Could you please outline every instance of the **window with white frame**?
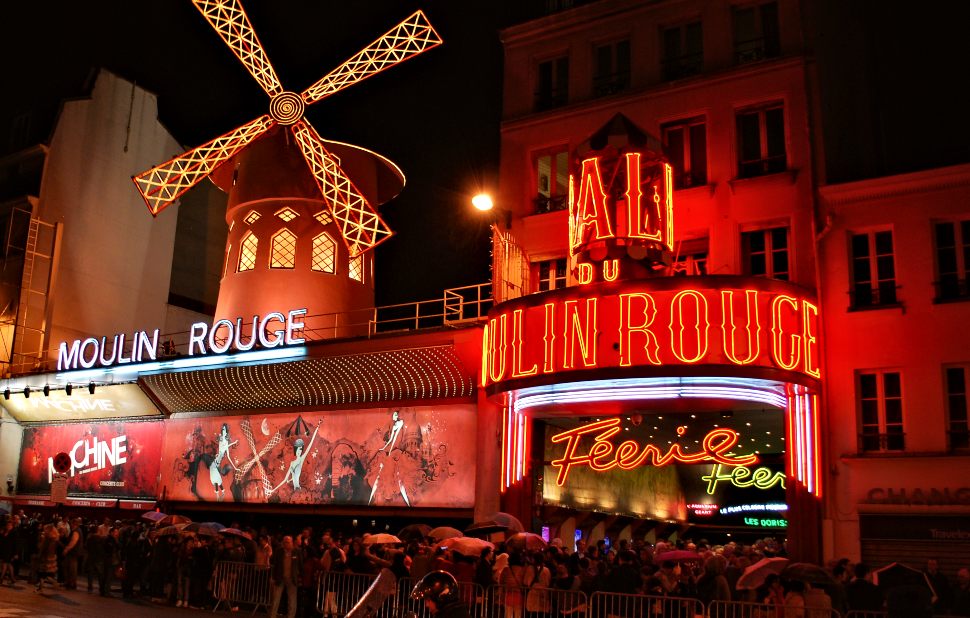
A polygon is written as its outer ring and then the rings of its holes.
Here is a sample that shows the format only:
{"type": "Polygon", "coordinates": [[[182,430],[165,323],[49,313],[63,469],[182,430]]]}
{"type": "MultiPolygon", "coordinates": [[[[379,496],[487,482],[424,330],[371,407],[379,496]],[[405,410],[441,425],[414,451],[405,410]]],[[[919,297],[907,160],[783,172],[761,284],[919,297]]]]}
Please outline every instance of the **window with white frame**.
{"type": "Polygon", "coordinates": [[[738,178],[747,178],[780,172],[787,169],[786,142],[785,130],[784,107],[781,102],[775,102],[770,104],[738,110],[736,114],[736,127],[738,150],[738,178]]]}
{"type": "Polygon", "coordinates": [[[569,59],[568,55],[553,59],[539,62],[537,66],[537,77],[535,99],[535,111],[542,111],[566,105],[568,98],[569,59]]]}
{"type": "Polygon", "coordinates": [[[568,151],[566,147],[560,147],[535,154],[535,165],[537,189],[535,204],[535,213],[539,214],[566,209],[568,205],[568,151]]]}
{"type": "Polygon", "coordinates": [[[782,280],[790,279],[788,227],[776,227],[767,229],[747,232],[742,232],[742,254],[744,271],[746,275],[770,278],[782,280]]]}
{"type": "Polygon", "coordinates": [[[663,149],[673,169],[674,188],[681,189],[707,184],[706,122],[702,116],[688,119],[667,123],[661,126],[663,149]]]}
{"type": "Polygon", "coordinates": [[[898,302],[895,276],[893,235],[891,229],[873,232],[853,234],[851,238],[851,307],[856,310],[883,306],[895,306],[898,302]]]}
{"type": "Polygon", "coordinates": [[[934,225],[934,240],[936,252],[936,301],[942,301],[965,299],[970,299],[970,284],[968,284],[968,271],[970,271],[970,219],[953,221],[937,222],[934,225]]]}
{"type": "Polygon", "coordinates": [[[593,91],[595,96],[605,96],[627,89],[630,84],[630,41],[625,39],[607,44],[596,46],[594,50],[594,62],[593,91]]]}
{"type": "Polygon", "coordinates": [[[904,438],[901,373],[893,371],[858,372],[857,379],[857,398],[859,414],[859,449],[864,452],[895,451],[903,450],[905,446],[904,438]]]}
{"type": "Polygon", "coordinates": [[[565,288],[567,284],[567,258],[556,259],[541,261],[537,262],[538,280],[538,291],[546,291],[565,288]]]}
{"type": "Polygon", "coordinates": [[[946,396],[947,428],[948,446],[950,450],[970,448],[970,427],[968,423],[968,386],[970,382],[970,364],[965,365],[944,367],[944,372],[946,396]]]}
{"type": "Polygon", "coordinates": [[[254,233],[249,230],[244,236],[240,245],[240,250],[237,269],[238,272],[253,270],[255,266],[258,244],[258,240],[254,233]]]}

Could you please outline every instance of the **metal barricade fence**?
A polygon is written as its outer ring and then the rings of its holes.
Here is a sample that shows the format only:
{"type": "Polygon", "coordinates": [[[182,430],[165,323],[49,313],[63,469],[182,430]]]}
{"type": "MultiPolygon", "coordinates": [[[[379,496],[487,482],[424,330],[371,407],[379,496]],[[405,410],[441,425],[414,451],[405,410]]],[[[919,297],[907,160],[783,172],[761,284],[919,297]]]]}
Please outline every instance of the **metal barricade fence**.
{"type": "MultiPolygon", "coordinates": [[[[325,572],[318,577],[317,596],[317,610],[325,617],[341,617],[346,615],[367,590],[371,583],[376,579],[376,575],[351,573],[347,572],[325,572]]],[[[385,608],[389,605],[385,602],[385,608]]]]}
{"type": "Polygon", "coordinates": [[[564,590],[549,588],[493,585],[484,591],[483,600],[481,604],[481,618],[526,618],[526,616],[540,616],[585,618],[587,605],[587,595],[580,591],[564,590]]]}
{"type": "MultiPolygon", "coordinates": [[[[415,601],[410,598],[410,594],[414,587],[420,580],[413,578],[403,578],[398,581],[397,597],[395,602],[394,617],[408,616],[411,611],[419,618],[431,618],[431,614],[424,605],[423,601],[415,601]]],[[[459,599],[468,606],[471,618],[482,618],[486,617],[485,606],[487,599],[486,591],[481,585],[470,582],[459,582],[459,599]]]]}
{"type": "Polygon", "coordinates": [[[261,607],[268,607],[271,599],[270,582],[270,571],[269,567],[251,563],[222,561],[217,563],[212,580],[212,593],[218,601],[213,611],[217,610],[225,602],[230,608],[239,604],[253,605],[253,614],[261,607]]]}
{"type": "Polygon", "coordinates": [[[796,615],[800,618],[841,618],[841,613],[835,609],[814,607],[800,607],[794,608],[754,602],[734,601],[713,601],[708,605],[707,612],[708,618],[789,618],[796,615]]]}
{"type": "Polygon", "coordinates": [[[696,618],[705,616],[704,606],[699,600],[690,598],[602,592],[595,592],[590,596],[588,614],[588,618],[696,618]]]}

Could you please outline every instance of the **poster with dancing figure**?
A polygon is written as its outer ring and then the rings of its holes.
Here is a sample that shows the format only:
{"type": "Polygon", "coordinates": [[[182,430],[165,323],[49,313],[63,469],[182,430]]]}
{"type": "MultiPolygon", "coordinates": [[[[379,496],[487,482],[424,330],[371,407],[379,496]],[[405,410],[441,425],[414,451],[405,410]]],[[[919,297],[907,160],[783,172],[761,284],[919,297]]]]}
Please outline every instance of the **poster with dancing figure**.
{"type": "Polygon", "coordinates": [[[163,451],[161,485],[166,500],[225,501],[245,503],[338,504],[405,507],[436,507],[465,508],[474,505],[475,467],[475,411],[472,405],[454,405],[438,407],[392,408],[287,414],[213,417],[168,420],[163,451]]]}

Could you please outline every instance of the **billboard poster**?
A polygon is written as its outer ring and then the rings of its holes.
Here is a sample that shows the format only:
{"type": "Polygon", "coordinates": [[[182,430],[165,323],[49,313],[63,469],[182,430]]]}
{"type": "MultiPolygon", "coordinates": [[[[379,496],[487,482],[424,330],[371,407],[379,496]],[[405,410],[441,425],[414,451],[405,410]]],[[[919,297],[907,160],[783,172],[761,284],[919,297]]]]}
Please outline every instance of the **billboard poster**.
{"type": "Polygon", "coordinates": [[[60,452],[67,452],[71,459],[71,467],[68,473],[68,494],[74,496],[94,496],[120,498],[154,497],[157,492],[160,456],[164,430],[164,421],[128,421],[124,422],[70,423],[47,426],[25,426],[18,472],[18,493],[30,495],[49,494],[54,471],[53,457],[60,452]]]}
{"type": "Polygon", "coordinates": [[[395,408],[181,419],[168,420],[162,459],[161,490],[166,500],[258,503],[466,508],[474,505],[476,441],[475,408],[469,404],[435,407],[395,408]]]}

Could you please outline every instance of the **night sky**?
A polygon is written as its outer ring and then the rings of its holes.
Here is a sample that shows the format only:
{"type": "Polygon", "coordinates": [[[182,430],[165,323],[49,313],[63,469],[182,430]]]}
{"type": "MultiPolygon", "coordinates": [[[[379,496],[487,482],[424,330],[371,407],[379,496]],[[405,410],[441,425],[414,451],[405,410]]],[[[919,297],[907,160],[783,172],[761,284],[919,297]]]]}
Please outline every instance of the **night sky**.
{"type": "MultiPolygon", "coordinates": [[[[381,305],[441,297],[442,289],[489,280],[489,227],[467,205],[472,193],[497,184],[502,58],[499,29],[535,15],[543,0],[332,1],[328,0],[245,0],[245,8],[285,88],[299,92],[417,9],[422,7],[446,43],[309,108],[306,115],[324,137],[359,144],[392,158],[409,178],[403,193],[380,211],[398,235],[377,248],[377,303],[381,305]]],[[[819,78],[817,107],[823,116],[824,162],[817,176],[838,182],[970,161],[970,90],[964,82],[970,47],[965,31],[970,19],[970,3],[934,1],[918,6],[896,0],[816,0],[800,3],[813,57],[809,65],[819,78]]],[[[267,97],[188,0],[98,0],[80,3],[18,3],[6,7],[0,25],[0,49],[5,59],[4,96],[0,98],[0,119],[77,94],[92,67],[103,66],[159,95],[160,119],[185,147],[197,146],[267,111],[267,97]]]]}
{"type": "MultiPolygon", "coordinates": [[[[372,1],[342,3],[320,0],[249,0],[242,3],[285,89],[299,92],[421,7],[445,43],[308,108],[306,115],[323,137],[362,145],[389,157],[402,168],[408,179],[403,193],[380,210],[396,235],[377,249],[377,305],[439,298],[445,288],[489,281],[489,223],[470,208],[469,199],[481,188],[494,187],[497,181],[502,54],[498,30],[520,19],[526,10],[517,3],[469,1],[412,2],[372,1]]],[[[18,96],[4,100],[2,111],[16,113],[20,107],[50,105],[67,94],[78,94],[92,67],[103,66],[158,95],[160,120],[187,149],[197,146],[266,112],[268,97],[188,0],[100,0],[87,3],[17,5],[17,19],[3,18],[0,34],[4,57],[16,59],[5,81],[18,96]]]]}

